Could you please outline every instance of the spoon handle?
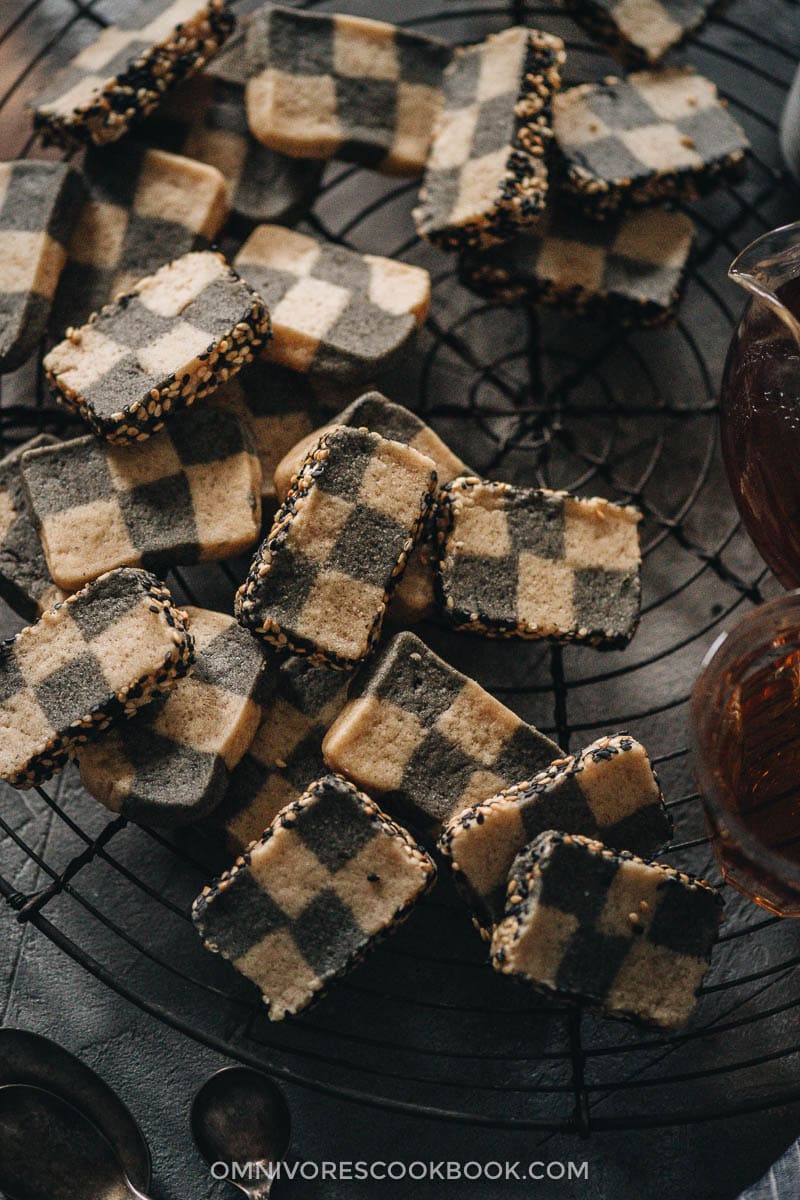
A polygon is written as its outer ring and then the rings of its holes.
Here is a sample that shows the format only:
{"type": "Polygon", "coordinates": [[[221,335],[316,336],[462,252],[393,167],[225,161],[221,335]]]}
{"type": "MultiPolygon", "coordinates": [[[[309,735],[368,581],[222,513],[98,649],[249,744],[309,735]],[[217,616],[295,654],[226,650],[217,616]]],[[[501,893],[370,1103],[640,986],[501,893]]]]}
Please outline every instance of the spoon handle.
{"type": "Polygon", "coordinates": [[[151,1198],[146,1195],[135,1187],[127,1177],[126,1177],[125,1181],[131,1200],[151,1200],[151,1198]]]}

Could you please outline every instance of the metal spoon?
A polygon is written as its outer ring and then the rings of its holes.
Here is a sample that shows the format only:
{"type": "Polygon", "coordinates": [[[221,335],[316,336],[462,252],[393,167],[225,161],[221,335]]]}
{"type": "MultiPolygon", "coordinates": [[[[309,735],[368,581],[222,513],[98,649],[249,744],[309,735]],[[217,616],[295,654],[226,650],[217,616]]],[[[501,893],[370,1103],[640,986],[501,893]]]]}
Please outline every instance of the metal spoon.
{"type": "Polygon", "coordinates": [[[148,1200],[128,1180],[111,1144],[99,1130],[76,1108],[51,1092],[29,1085],[11,1085],[0,1088],[0,1188],[9,1200],[148,1200]]]}
{"type": "Polygon", "coordinates": [[[0,1086],[23,1084],[40,1088],[57,1095],[76,1108],[103,1133],[112,1146],[127,1176],[134,1185],[147,1194],[151,1183],[151,1167],[149,1149],[141,1130],[130,1112],[119,1097],[100,1076],[79,1059],[50,1039],[26,1030],[4,1027],[0,1031],[0,1086]]]}
{"type": "Polygon", "coordinates": [[[227,1169],[226,1180],[252,1200],[268,1200],[274,1178],[272,1171],[284,1158],[290,1141],[291,1118],[283,1093],[268,1076],[245,1067],[230,1067],[221,1070],[209,1078],[196,1095],[191,1112],[191,1128],[196,1145],[210,1166],[223,1163],[227,1169]]]}

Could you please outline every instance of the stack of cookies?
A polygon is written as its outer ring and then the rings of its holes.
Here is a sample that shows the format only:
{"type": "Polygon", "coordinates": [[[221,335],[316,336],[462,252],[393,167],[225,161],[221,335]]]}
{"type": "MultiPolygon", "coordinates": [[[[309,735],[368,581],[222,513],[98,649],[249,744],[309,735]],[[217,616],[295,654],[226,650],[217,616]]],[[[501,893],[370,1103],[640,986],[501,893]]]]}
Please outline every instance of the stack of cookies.
{"type": "Polygon", "coordinates": [[[719,921],[718,897],[708,885],[652,861],[672,835],[668,813],[647,750],[626,732],[609,733],[572,756],[437,654],[407,626],[429,619],[472,638],[538,639],[622,651],[636,632],[640,608],[640,513],[629,505],[481,478],[417,415],[369,386],[410,348],[431,307],[431,279],[423,268],[281,225],[311,199],[326,160],[336,158],[387,174],[422,177],[416,228],[431,244],[458,254],[463,279],[504,302],[546,303],[627,324],[659,324],[675,312],[694,231],[676,204],[742,172],[746,142],[710,83],[691,70],[653,66],[694,21],[665,18],[659,45],[634,45],[629,5],[573,5],[589,26],[649,69],[561,91],[564,44],[549,33],[515,26],[467,48],[363,18],[267,6],[236,32],[226,0],[149,0],[127,23],[104,29],[35,103],[35,124],[48,142],[89,145],[83,173],[54,162],[3,164],[0,211],[6,218],[0,371],[19,367],[51,329],[43,370],[78,437],[36,437],[0,461],[0,593],[30,625],[0,649],[0,777],[21,788],[39,784],[76,759],[86,789],[116,815],[150,826],[195,825],[239,858],[196,899],[193,915],[204,942],[260,988],[272,1020],[301,1011],[409,914],[436,878],[436,857],[452,874],[499,972],[606,1013],[672,1029],[688,1020],[719,921]],[[162,580],[177,566],[250,555],[231,613],[176,605],[162,580]],[[222,231],[235,243],[230,262],[211,245],[222,231]],[[262,501],[278,507],[262,530],[262,501]]]}
{"type": "MultiPolygon", "coordinates": [[[[690,67],[653,69],[561,90],[560,70],[566,56],[559,40],[519,27],[457,52],[444,77],[443,99],[415,215],[418,232],[442,248],[459,251],[460,275],[465,284],[501,302],[555,305],[568,312],[625,325],[659,325],[675,316],[695,235],[693,223],[685,213],[654,206],[660,202],[693,199],[722,181],[743,175],[748,139],[727,111],[714,85],[690,67]]],[[[636,1],[618,6],[620,19],[636,27],[636,1]]],[[[652,4],[646,0],[638,25],[645,28],[652,22],[652,4]]]]}

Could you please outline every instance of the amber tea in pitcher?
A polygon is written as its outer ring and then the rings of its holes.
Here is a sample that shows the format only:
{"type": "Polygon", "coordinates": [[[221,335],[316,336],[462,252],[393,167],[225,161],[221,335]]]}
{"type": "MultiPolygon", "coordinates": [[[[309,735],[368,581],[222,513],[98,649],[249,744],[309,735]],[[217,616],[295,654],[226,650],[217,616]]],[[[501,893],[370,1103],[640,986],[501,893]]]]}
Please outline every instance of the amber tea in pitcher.
{"type": "Polygon", "coordinates": [[[730,277],[750,292],[750,299],[735,334],[725,368],[720,403],[722,449],[730,486],[749,535],[776,577],[786,588],[800,587],[800,222],[774,231],[758,239],[735,260],[730,269],[730,277]]]}

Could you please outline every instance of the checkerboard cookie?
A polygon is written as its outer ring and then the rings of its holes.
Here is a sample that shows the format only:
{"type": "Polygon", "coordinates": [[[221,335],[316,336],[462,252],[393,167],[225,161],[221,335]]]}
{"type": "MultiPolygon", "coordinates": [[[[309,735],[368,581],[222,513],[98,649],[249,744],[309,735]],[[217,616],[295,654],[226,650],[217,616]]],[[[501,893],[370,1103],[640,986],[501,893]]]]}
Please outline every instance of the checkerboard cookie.
{"type": "Polygon", "coordinates": [[[625,62],[634,65],[653,64],[661,60],[667,51],[701,26],[711,11],[722,6],[721,0],[565,0],[565,6],[580,24],[625,62]]]}
{"type": "Polygon", "coordinates": [[[108,26],[59,73],[34,101],[34,124],[44,141],[70,147],[85,141],[100,144],[114,141],[124,135],[132,123],[155,109],[170,88],[200,68],[221,46],[233,28],[234,18],[224,0],[141,0],[119,24],[108,26]]]}
{"type": "Polygon", "coordinates": [[[475,477],[460,477],[442,488],[437,515],[438,556],[436,578],[437,596],[442,612],[455,627],[495,637],[547,638],[586,643],[602,648],[622,647],[628,643],[638,626],[640,598],[639,510],[598,498],[580,499],[565,492],[518,488],[505,483],[483,481],[475,477]]]}
{"type": "Polygon", "coordinates": [[[160,693],[170,690],[187,670],[193,657],[193,642],[182,611],[174,607],[168,590],[150,574],[136,569],[109,572],[43,614],[39,620],[0,646],[0,777],[18,787],[30,787],[49,778],[64,766],[69,757],[113,722],[129,717],[160,693]]]}
{"type": "MultiPolygon", "coordinates": [[[[466,471],[465,465],[424,421],[407,409],[390,401],[379,392],[372,391],[364,394],[347,407],[322,428],[314,431],[292,448],[279,463],[275,470],[275,490],[279,497],[285,495],[307,452],[330,425],[363,427],[382,436],[411,446],[434,461],[439,484],[466,471]]],[[[427,533],[409,557],[407,567],[392,599],[390,614],[393,619],[406,623],[416,623],[434,611],[433,567],[434,553],[430,538],[427,533]]]]}
{"type": "Polygon", "coordinates": [[[84,194],[82,177],[67,164],[52,162],[18,161],[0,163],[0,373],[13,371],[28,359],[45,333],[54,295],[67,256],[66,245],[84,194]]]}
{"type": "Polygon", "coordinates": [[[58,439],[49,435],[38,435],[15,449],[0,461],[0,597],[27,621],[33,621],[44,611],[64,598],[64,594],[51,578],[42,549],[40,539],[28,513],[20,467],[21,456],[27,451],[58,443],[58,439]]]}
{"type": "Polygon", "coordinates": [[[259,839],[281,809],[296,800],[312,782],[327,773],[322,754],[322,741],[327,730],[346,702],[352,676],[312,665],[305,657],[292,656],[284,661],[277,672],[277,691],[264,705],[260,726],[247,752],[233,772],[223,801],[210,816],[207,825],[216,836],[221,835],[232,854],[241,854],[253,842],[259,839]]]}
{"type": "Polygon", "coordinates": [[[81,210],[68,245],[68,260],[55,298],[50,328],[59,339],[70,326],[79,326],[115,297],[133,291],[137,282],[188,251],[206,249],[225,223],[228,211],[225,179],[219,169],[127,139],[116,145],[87,153],[83,169],[89,184],[89,195],[81,210]]]}
{"type": "Polygon", "coordinates": [[[258,701],[268,663],[259,643],[229,615],[189,606],[185,612],[195,645],[195,659],[190,674],[180,680],[174,689],[79,752],[80,777],[90,794],[112,811],[139,822],[168,828],[199,820],[221,802],[235,766],[240,762],[257,730],[261,713],[258,701]]]}
{"type": "Polygon", "coordinates": [[[352,968],[382,938],[407,917],[435,879],[435,863],[404,829],[394,823],[367,797],[339,777],[329,775],[312,784],[300,798],[282,810],[264,834],[227,873],[204,890],[193,905],[193,918],[207,949],[219,953],[260,989],[271,1020],[280,1020],[307,1007],[331,983],[352,968]]]}
{"type": "Polygon", "coordinates": [[[366,676],[355,682],[349,701],[330,728],[322,745],[327,765],[351,778],[356,784],[400,810],[422,830],[440,832],[441,825],[463,809],[493,795],[521,779],[530,778],[562,754],[557,745],[523,721],[475,682],[448,665],[409,631],[394,636],[366,676]]]}
{"type": "Polygon", "coordinates": [[[326,431],[333,426],[344,426],[367,429],[384,437],[410,446],[433,461],[439,482],[443,482],[465,472],[465,465],[424,421],[405,407],[391,401],[378,391],[367,391],[360,396],[320,428],[316,429],[294,445],[277,465],[274,475],[276,493],[281,497],[286,495],[307,454],[326,431]]]}
{"type": "Polygon", "coordinates": [[[485,42],[460,50],[445,74],[443,107],[438,118],[415,218],[418,233],[444,249],[485,246],[510,238],[537,218],[546,205],[548,182],[546,158],[552,138],[551,115],[552,98],[560,86],[560,68],[565,56],[561,39],[535,30],[515,27],[488,38],[485,42]]]}
{"type": "Polygon", "coordinates": [[[261,299],[216,252],[200,251],[186,254],[141,280],[132,291],[92,315],[82,328],[68,330],[65,340],[51,350],[44,360],[47,376],[60,401],[86,420],[98,436],[121,443],[143,440],[162,427],[169,414],[207,395],[238,372],[270,335],[269,316],[261,299]]]}
{"type": "Polygon", "coordinates": [[[553,828],[601,839],[608,845],[650,857],[670,839],[672,826],[655,773],[644,746],[625,733],[600,738],[575,756],[557,760],[537,775],[459,813],[445,828],[438,846],[452,866],[455,880],[473,911],[475,923],[485,933],[503,918],[509,872],[518,853],[540,834],[553,828]]]}
{"type": "Polygon", "coordinates": [[[609,77],[599,83],[584,84],[557,95],[553,107],[553,126],[562,175],[561,186],[591,218],[602,217],[625,206],[646,205],[665,198],[695,199],[722,181],[740,179],[745,172],[749,141],[720,98],[716,86],[690,67],[674,67],[663,70],[638,72],[625,78],[609,77]]]}
{"type": "Polygon", "coordinates": [[[409,447],[361,429],[337,427],[325,434],[307,457],[254,560],[247,579],[237,594],[236,609],[239,620],[279,648],[307,654],[318,664],[349,669],[368,655],[379,636],[387,603],[403,571],[408,556],[420,536],[432,502],[436,474],[431,460],[409,447]]]}
{"type": "Polygon", "coordinates": [[[340,14],[320,14],[268,6],[253,15],[247,37],[247,115],[254,136],[273,150],[299,157],[316,159],[341,158],[391,174],[414,175],[423,171],[441,98],[442,75],[452,53],[445,42],[370,19],[340,14]]]}
{"type": "Polygon", "coordinates": [[[232,414],[201,407],[176,415],[170,426],[143,444],[115,445],[101,442],[91,435],[24,453],[20,464],[30,514],[39,533],[50,574],[60,587],[70,591],[115,566],[139,566],[163,572],[175,565],[228,558],[251,549],[260,533],[260,467],[246,432],[232,414]]]}
{"type": "Polygon", "coordinates": [[[703,979],[722,914],[721,898],[714,888],[672,868],[644,861],[628,852],[617,853],[588,838],[550,831],[542,834],[516,859],[509,882],[505,919],[495,928],[491,946],[494,969],[516,977],[557,998],[584,1003],[608,1016],[627,1018],[667,1030],[685,1026],[695,1005],[695,995],[703,979]]]}
{"type": "Polygon", "coordinates": [[[220,169],[224,175],[232,214],[245,223],[287,222],[297,217],[308,205],[317,191],[324,163],[298,159],[274,152],[256,140],[249,131],[245,103],[246,74],[244,49],[245,31],[233,36],[205,71],[175,90],[141,130],[142,136],[151,144],[220,169]]]}
{"type": "Polygon", "coordinates": [[[235,266],[264,299],[272,319],[274,340],[263,352],[270,360],[296,370],[323,377],[340,386],[364,382],[384,367],[426,320],[430,303],[430,277],[424,269],[379,256],[364,254],[275,225],[261,225],[253,232],[235,258],[235,266]]]}
{"type": "Polygon", "coordinates": [[[661,326],[674,318],[681,297],[696,230],[686,213],[647,209],[626,214],[619,221],[594,222],[566,213],[549,218],[536,234],[529,234],[482,253],[466,253],[460,260],[460,278],[468,287],[499,302],[553,305],[570,315],[622,326],[661,326]]]}
{"type": "Polygon", "coordinates": [[[277,492],[274,479],[278,465],[289,451],[301,440],[305,443],[322,417],[319,399],[308,377],[261,359],[247,365],[236,377],[220,387],[209,399],[210,405],[231,410],[251,432],[262,469],[262,495],[266,498],[283,500],[286,491],[277,492]]]}

